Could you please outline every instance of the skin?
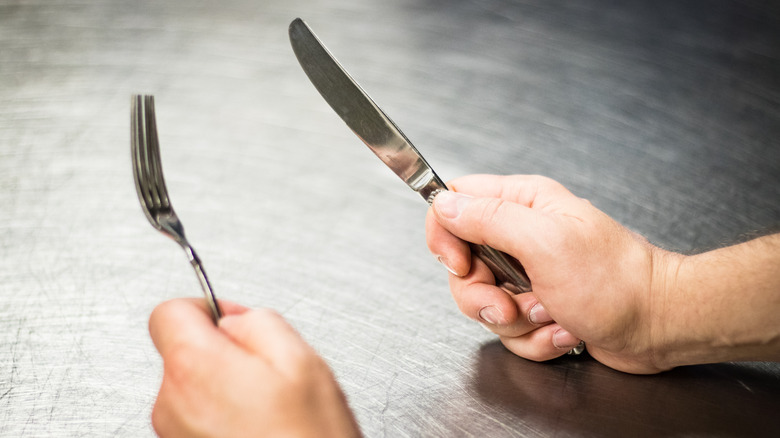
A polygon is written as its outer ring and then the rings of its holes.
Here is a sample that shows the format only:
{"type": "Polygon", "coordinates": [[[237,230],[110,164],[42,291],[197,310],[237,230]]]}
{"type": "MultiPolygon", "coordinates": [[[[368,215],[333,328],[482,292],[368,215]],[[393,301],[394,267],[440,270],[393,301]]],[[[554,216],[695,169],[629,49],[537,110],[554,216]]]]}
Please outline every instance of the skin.
{"type": "Polygon", "coordinates": [[[360,437],[360,432],[342,392],[325,362],[279,314],[267,309],[251,310],[233,303],[219,301],[225,315],[216,328],[202,299],[177,299],[159,305],[152,313],[149,324],[150,334],[164,361],[164,376],[152,415],[153,428],[162,437],[239,437],[262,436],[287,437],[319,437],[323,436],[360,437]]]}
{"type": "Polygon", "coordinates": [[[780,235],[767,236],[747,243],[692,256],[684,256],[655,247],[555,181],[539,176],[509,176],[473,175],[450,182],[451,191],[437,195],[426,219],[428,249],[450,270],[450,289],[461,312],[498,334],[503,344],[517,355],[540,362],[563,355],[583,339],[591,356],[609,367],[631,373],[655,373],[682,365],[739,360],[780,361],[780,274],[780,235]],[[481,260],[472,257],[465,241],[488,245],[512,255],[524,265],[534,291],[516,296],[496,286],[493,276],[481,260]]]}
{"type": "MultiPolygon", "coordinates": [[[[590,354],[605,365],[631,373],[654,373],[687,364],[740,360],[780,360],[780,239],[780,235],[767,236],[746,243],[693,256],[683,256],[653,246],[553,180],[537,176],[510,176],[475,175],[452,181],[451,191],[438,194],[426,219],[428,247],[449,270],[452,294],[463,313],[496,333],[508,349],[525,358],[541,361],[559,357],[584,339],[590,354]],[[516,296],[496,286],[492,273],[480,260],[472,257],[464,240],[492,246],[517,258],[525,266],[534,290],[516,296]]],[[[202,299],[177,299],[159,305],[150,316],[149,332],[164,362],[164,376],[152,415],[152,423],[159,436],[228,437],[266,436],[285,437],[360,437],[360,432],[344,396],[326,363],[279,314],[267,309],[251,310],[231,302],[220,301],[224,316],[216,328],[202,299]]]]}

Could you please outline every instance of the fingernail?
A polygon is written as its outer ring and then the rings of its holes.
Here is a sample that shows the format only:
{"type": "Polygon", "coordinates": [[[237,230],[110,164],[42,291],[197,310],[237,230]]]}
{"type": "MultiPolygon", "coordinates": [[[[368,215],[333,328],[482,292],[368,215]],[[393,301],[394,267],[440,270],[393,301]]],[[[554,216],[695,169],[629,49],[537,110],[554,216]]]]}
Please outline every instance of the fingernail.
{"type": "Polygon", "coordinates": [[[552,321],[551,317],[544,307],[540,303],[536,303],[532,308],[529,313],[529,321],[534,324],[542,324],[547,323],[552,321]]]}
{"type": "Polygon", "coordinates": [[[497,308],[493,306],[488,306],[483,308],[479,312],[479,318],[488,323],[492,325],[500,325],[503,320],[503,315],[501,311],[497,308]]]}
{"type": "Polygon", "coordinates": [[[470,197],[465,195],[450,191],[443,191],[435,197],[433,205],[437,212],[442,216],[446,218],[454,219],[458,217],[469,201],[470,197]]]}
{"type": "Polygon", "coordinates": [[[553,343],[556,348],[561,349],[569,350],[575,347],[579,344],[580,340],[564,329],[559,329],[554,333],[553,338],[553,343]]]}
{"type": "Polygon", "coordinates": [[[437,260],[451,273],[456,276],[460,276],[450,265],[447,259],[443,256],[436,256],[437,260]]]}

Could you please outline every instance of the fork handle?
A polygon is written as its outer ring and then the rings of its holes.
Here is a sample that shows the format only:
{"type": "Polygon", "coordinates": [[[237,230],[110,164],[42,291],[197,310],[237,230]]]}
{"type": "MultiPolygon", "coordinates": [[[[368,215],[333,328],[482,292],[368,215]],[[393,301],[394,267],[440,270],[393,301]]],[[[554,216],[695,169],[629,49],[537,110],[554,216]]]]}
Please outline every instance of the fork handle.
{"type": "Polygon", "coordinates": [[[183,246],[187,254],[189,259],[203,290],[206,300],[206,302],[211,312],[213,321],[216,324],[222,316],[222,312],[218,305],[216,298],[201,261],[194,250],[188,243],[184,243],[183,246]]]}

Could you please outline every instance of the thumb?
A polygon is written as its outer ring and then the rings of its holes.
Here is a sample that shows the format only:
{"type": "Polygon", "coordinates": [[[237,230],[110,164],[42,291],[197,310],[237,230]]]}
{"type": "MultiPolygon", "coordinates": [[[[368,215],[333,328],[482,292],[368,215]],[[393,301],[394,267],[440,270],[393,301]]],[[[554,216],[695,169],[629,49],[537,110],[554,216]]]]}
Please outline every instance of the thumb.
{"type": "Polygon", "coordinates": [[[463,240],[474,243],[487,245],[521,259],[531,252],[529,246],[534,247],[541,230],[542,218],[538,212],[519,204],[496,198],[478,198],[451,191],[444,191],[434,198],[433,209],[437,222],[451,233],[463,240]]]}

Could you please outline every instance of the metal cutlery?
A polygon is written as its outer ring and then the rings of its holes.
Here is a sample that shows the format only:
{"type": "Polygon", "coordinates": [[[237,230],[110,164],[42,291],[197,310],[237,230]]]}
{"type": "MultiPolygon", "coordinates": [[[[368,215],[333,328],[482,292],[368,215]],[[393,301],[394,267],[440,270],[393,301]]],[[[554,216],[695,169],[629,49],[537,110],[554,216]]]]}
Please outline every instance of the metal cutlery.
{"type": "Polygon", "coordinates": [[[215,324],[222,315],[212,288],[197,254],[186,238],[182,224],[172,207],[163,175],[159,148],[153,95],[133,95],[131,105],[131,146],[133,175],[138,196],[143,212],[153,227],[174,240],[184,249],[202,287],[209,308],[215,324]]]}

